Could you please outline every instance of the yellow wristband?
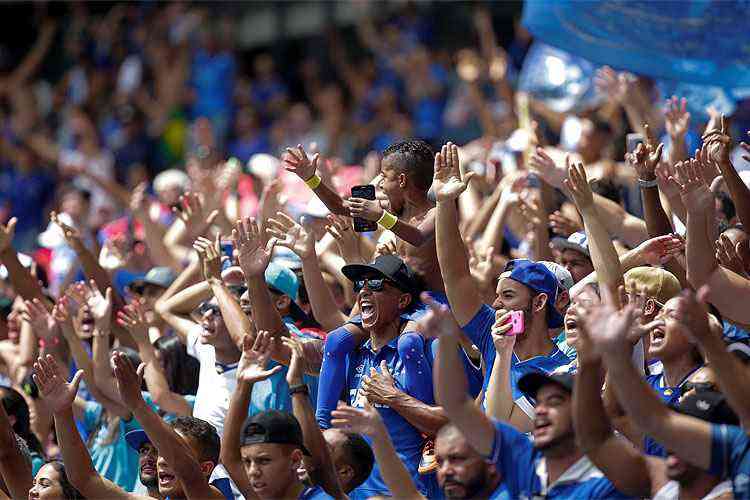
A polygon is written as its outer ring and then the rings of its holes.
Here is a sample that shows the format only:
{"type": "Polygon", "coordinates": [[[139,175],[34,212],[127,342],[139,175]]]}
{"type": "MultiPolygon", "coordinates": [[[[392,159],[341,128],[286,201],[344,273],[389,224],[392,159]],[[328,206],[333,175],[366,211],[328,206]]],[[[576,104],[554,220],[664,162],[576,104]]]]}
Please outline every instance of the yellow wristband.
{"type": "Polygon", "coordinates": [[[386,229],[390,230],[395,226],[398,221],[397,217],[389,212],[384,210],[383,214],[377,222],[381,226],[386,229]]]}
{"type": "Polygon", "coordinates": [[[313,176],[305,181],[306,184],[310,189],[315,190],[321,183],[321,177],[316,174],[313,175],[313,176]]]}

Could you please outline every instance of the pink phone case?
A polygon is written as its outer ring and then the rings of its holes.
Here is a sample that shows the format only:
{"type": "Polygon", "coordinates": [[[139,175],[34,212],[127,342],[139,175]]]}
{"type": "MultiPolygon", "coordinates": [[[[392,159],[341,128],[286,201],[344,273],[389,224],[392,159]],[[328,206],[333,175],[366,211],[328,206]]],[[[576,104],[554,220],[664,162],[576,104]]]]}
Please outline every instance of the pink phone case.
{"type": "Polygon", "coordinates": [[[524,332],[525,327],[524,322],[524,316],[523,311],[512,311],[509,320],[512,326],[511,330],[506,333],[506,335],[517,335],[524,332]]]}

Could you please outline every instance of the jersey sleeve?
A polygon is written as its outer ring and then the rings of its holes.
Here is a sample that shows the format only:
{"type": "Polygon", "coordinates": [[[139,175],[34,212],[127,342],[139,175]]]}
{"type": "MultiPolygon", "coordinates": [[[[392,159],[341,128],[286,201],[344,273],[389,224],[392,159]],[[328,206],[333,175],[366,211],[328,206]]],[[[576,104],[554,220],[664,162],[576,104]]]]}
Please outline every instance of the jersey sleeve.
{"type": "Polygon", "coordinates": [[[711,462],[709,472],[722,478],[734,475],[738,467],[744,453],[749,444],[750,439],[746,433],[742,428],[736,426],[722,425],[715,424],[711,426],[711,462]]]}
{"type": "Polygon", "coordinates": [[[522,484],[528,480],[534,472],[533,457],[533,446],[529,438],[510,425],[493,419],[493,424],[495,428],[495,434],[491,454],[487,458],[493,462],[507,486],[512,498],[517,496],[523,491],[522,484]]]}
{"type": "Polygon", "coordinates": [[[494,359],[495,348],[492,342],[491,333],[491,328],[495,321],[495,310],[484,303],[470,322],[465,325],[462,330],[479,349],[482,355],[485,360],[494,359]]]}

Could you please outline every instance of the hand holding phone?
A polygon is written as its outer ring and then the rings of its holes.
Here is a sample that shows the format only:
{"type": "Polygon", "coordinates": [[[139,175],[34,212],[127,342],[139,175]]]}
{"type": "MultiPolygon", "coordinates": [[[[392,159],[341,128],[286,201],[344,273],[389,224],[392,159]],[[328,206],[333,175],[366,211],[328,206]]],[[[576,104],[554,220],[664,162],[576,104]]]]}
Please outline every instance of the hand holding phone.
{"type": "Polygon", "coordinates": [[[512,325],[510,330],[505,335],[513,336],[518,335],[524,332],[525,330],[524,315],[523,311],[511,311],[509,318],[507,322],[512,325]]]}
{"type": "MultiPolygon", "coordinates": [[[[375,186],[371,185],[358,185],[352,187],[351,192],[352,198],[358,198],[370,200],[376,200],[375,191],[375,186]]],[[[377,230],[377,223],[372,221],[357,217],[353,217],[354,230],[357,232],[369,232],[377,230]]]]}

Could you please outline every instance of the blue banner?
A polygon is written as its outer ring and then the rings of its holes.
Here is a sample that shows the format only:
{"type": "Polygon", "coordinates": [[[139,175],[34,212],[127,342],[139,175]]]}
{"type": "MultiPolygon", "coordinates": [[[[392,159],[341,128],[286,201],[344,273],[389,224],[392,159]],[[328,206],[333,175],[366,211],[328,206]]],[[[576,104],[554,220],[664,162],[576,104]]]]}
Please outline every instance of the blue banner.
{"type": "Polygon", "coordinates": [[[704,0],[682,1],[604,1],[600,2],[563,0],[526,0],[522,22],[536,38],[600,65],[606,65],[659,79],[674,80],[689,83],[721,87],[728,90],[750,86],[750,1],[714,1],[704,0]]]}

